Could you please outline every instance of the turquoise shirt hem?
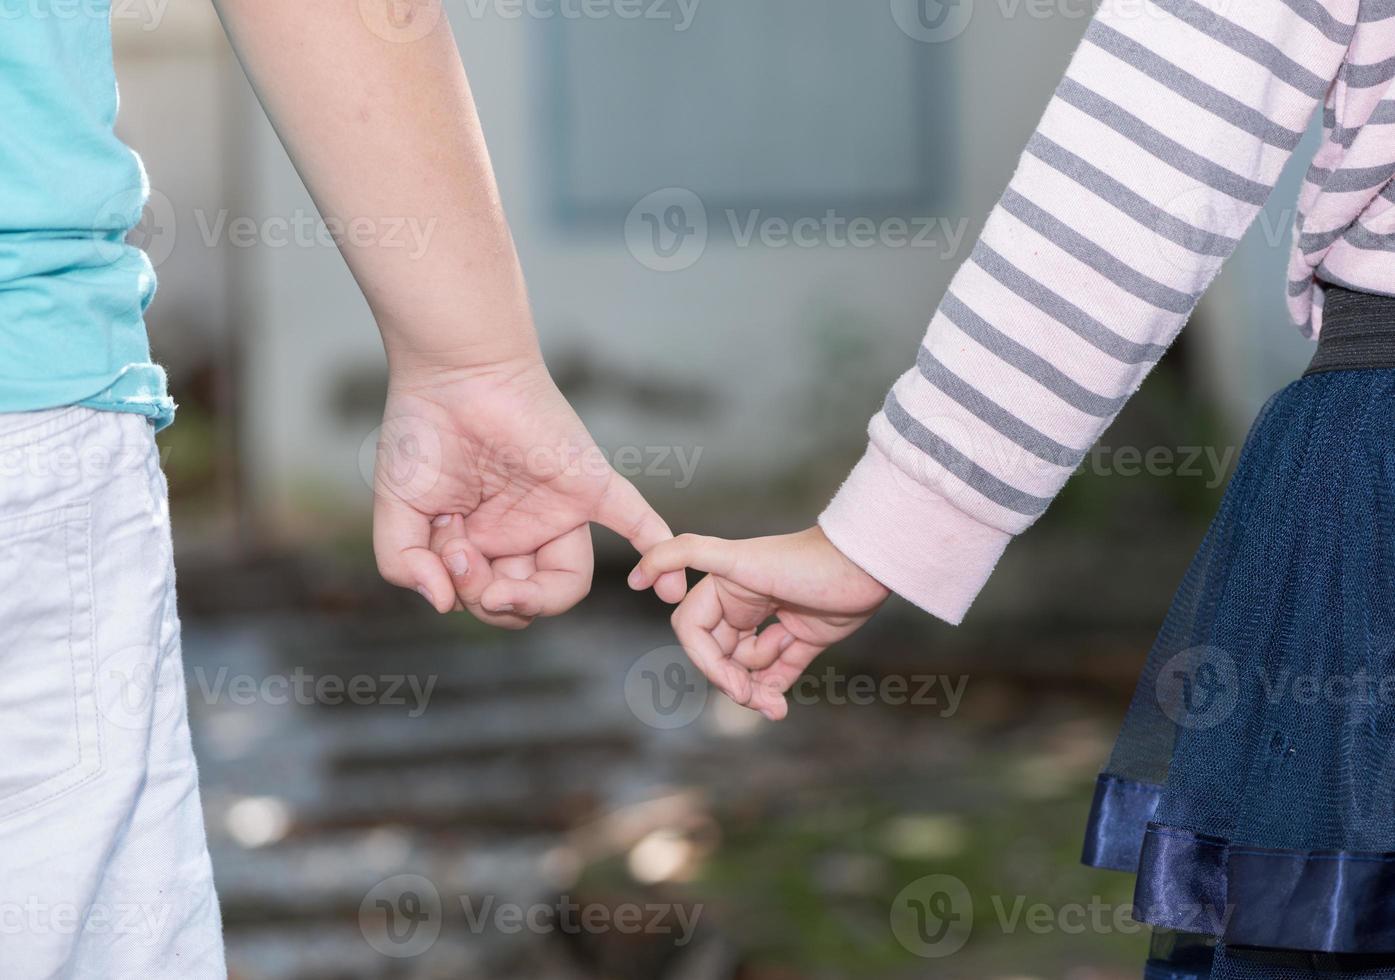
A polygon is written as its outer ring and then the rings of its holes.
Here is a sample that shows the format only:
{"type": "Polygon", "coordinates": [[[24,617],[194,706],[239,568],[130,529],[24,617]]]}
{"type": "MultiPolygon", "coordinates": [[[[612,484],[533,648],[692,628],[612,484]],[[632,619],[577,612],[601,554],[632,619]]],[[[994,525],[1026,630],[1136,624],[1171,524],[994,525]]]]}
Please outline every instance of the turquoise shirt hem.
{"type": "Polygon", "coordinates": [[[167,379],[163,368],[152,363],[130,365],[119,375],[116,381],[96,395],[77,402],[81,406],[99,410],[123,412],[144,415],[152,421],[158,432],[173,422],[177,407],[167,392],[167,379]]]}
{"type": "Polygon", "coordinates": [[[129,234],[141,221],[150,191],[141,161],[113,132],[119,102],[112,60],[110,0],[80,3],[31,0],[0,16],[0,119],[5,120],[6,138],[0,141],[0,412],[29,412],[79,405],[101,410],[140,414],[160,429],[171,423],[176,408],[168,395],[164,371],[153,363],[143,317],[157,287],[154,268],[129,234]]]}
{"type": "Polygon", "coordinates": [[[59,379],[38,384],[0,379],[0,413],[32,412],[75,405],[99,410],[139,414],[151,420],[158,432],[173,422],[177,406],[167,393],[167,383],[165,371],[157,364],[142,361],[129,364],[115,375],[94,379],[59,379]]]}

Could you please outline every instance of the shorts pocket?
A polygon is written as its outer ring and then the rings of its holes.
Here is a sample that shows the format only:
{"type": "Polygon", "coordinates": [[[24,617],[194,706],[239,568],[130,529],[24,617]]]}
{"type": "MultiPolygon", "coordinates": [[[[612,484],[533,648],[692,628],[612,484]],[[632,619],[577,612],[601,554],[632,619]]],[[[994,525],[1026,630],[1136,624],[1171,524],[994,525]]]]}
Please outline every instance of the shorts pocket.
{"type": "Polygon", "coordinates": [[[0,759],[0,820],[48,803],[98,774],[102,766],[95,683],[95,636],[91,571],[90,510],[86,503],[0,520],[0,759]]]}

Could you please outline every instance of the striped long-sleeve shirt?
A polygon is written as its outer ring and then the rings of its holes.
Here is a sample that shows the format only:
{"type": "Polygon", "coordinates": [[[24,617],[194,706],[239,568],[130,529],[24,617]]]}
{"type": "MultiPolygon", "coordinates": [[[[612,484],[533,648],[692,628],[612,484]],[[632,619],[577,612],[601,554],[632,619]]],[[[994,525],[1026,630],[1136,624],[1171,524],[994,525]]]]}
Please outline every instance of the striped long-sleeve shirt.
{"type": "Polygon", "coordinates": [[[1203,292],[1260,210],[1319,104],[1326,109],[1326,135],[1301,192],[1288,296],[1295,321],[1311,336],[1321,331],[1322,281],[1390,295],[1395,289],[1395,0],[1108,0],[1095,17],[971,255],[956,272],[912,368],[897,382],[871,424],[869,449],[819,522],[835,545],[886,586],[947,621],[959,622],[1011,539],[1040,515],[1181,328],[1203,292]]]}

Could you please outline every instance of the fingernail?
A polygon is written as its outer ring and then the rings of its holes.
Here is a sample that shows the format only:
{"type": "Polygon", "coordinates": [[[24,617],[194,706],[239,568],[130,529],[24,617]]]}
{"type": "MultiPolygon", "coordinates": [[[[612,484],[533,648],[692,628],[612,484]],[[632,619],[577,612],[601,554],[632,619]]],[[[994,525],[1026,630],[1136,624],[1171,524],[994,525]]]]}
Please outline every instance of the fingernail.
{"type": "Polygon", "coordinates": [[[514,606],[511,604],[505,603],[507,604],[498,605],[491,608],[490,611],[496,613],[505,613],[514,611],[514,606]]]}
{"type": "Polygon", "coordinates": [[[791,634],[788,634],[780,641],[778,649],[782,653],[788,649],[792,645],[796,638],[791,634]]]}
{"type": "Polygon", "coordinates": [[[416,590],[434,609],[435,603],[431,593],[425,586],[418,586],[416,590]]]}
{"type": "Polygon", "coordinates": [[[444,560],[452,575],[458,577],[463,576],[469,572],[469,565],[467,557],[464,552],[456,552],[446,556],[444,560]]]}
{"type": "Polygon", "coordinates": [[[632,570],[628,577],[627,582],[631,588],[638,588],[641,580],[641,569],[637,567],[632,570]]]}
{"type": "Polygon", "coordinates": [[[444,527],[450,523],[452,514],[443,514],[435,517],[431,522],[434,527],[444,527]]]}

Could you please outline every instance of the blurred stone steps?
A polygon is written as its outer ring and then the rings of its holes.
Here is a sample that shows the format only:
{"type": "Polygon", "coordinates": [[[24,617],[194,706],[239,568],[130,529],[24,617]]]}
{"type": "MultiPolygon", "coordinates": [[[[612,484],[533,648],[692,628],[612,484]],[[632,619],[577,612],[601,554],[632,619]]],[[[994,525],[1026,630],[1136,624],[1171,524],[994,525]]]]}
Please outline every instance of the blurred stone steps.
{"type": "Polygon", "coordinates": [[[636,752],[643,746],[636,733],[628,729],[598,729],[594,731],[576,733],[561,741],[554,737],[545,738],[526,735],[510,739],[499,739],[441,748],[426,756],[392,747],[331,751],[325,762],[334,775],[342,777],[358,773],[375,775],[381,778],[471,775],[479,768],[490,765],[583,767],[593,762],[604,762],[636,752]]]}
{"type": "Polygon", "coordinates": [[[274,925],[268,924],[230,934],[227,941],[229,960],[234,966],[229,980],[446,980],[474,980],[481,977],[507,975],[512,980],[582,980],[559,955],[546,962],[535,962],[531,970],[518,962],[521,957],[512,955],[508,974],[500,974],[491,961],[506,958],[502,951],[487,949],[475,937],[459,938],[443,936],[427,951],[398,961],[379,955],[364,956],[365,943],[356,926],[356,914],[339,923],[274,925]]]}
{"type": "Polygon", "coordinates": [[[189,683],[203,766],[211,841],[232,961],[257,980],[335,977],[499,977],[562,980],[596,974],[573,970],[576,958],[609,958],[611,951],[492,929],[472,933],[459,919],[462,896],[531,904],[567,885],[569,836],[621,802],[647,793],[666,766],[655,754],[655,732],[636,720],[624,700],[623,679],[628,666],[651,647],[644,631],[543,626],[524,638],[473,640],[418,618],[370,617],[347,623],[341,618],[274,616],[185,632],[196,676],[189,683]],[[359,926],[360,906],[376,885],[400,873],[418,873],[433,881],[447,907],[446,929],[431,951],[399,961],[370,949],[359,926]],[[356,676],[398,682],[398,703],[281,699],[232,697],[234,679],[254,685],[292,676],[336,679],[338,693],[356,676]]]}
{"type": "Polygon", "coordinates": [[[289,914],[298,921],[332,920],[345,915],[356,916],[364,897],[380,881],[400,873],[420,873],[432,881],[447,900],[466,895],[507,897],[509,901],[531,901],[556,885],[556,869],[547,859],[557,843],[555,836],[516,836],[505,842],[492,839],[479,840],[464,832],[428,836],[401,828],[380,828],[371,830],[326,832],[312,839],[294,840],[252,850],[216,848],[220,856],[237,859],[221,863],[218,883],[226,924],[279,921],[289,914]]]}

